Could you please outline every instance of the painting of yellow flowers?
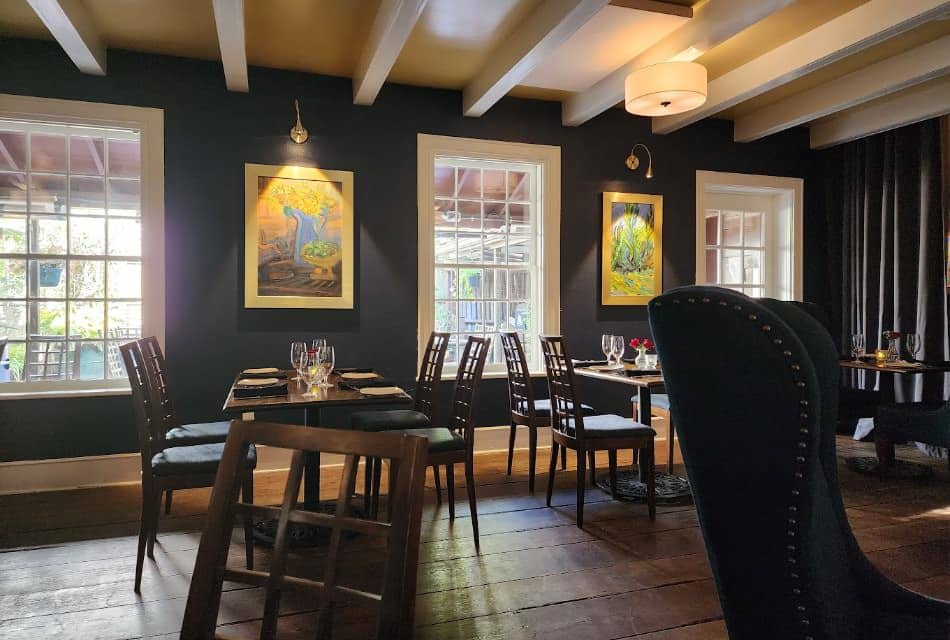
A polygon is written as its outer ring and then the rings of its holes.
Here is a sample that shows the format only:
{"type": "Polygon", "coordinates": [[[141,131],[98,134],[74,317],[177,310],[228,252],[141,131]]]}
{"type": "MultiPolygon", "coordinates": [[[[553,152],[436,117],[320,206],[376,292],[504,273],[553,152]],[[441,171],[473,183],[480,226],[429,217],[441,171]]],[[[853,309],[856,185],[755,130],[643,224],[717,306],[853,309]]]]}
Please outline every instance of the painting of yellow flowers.
{"type": "Polygon", "coordinates": [[[644,305],[662,291],[662,196],[656,195],[604,192],[603,197],[603,227],[601,293],[602,305],[644,305]]]}
{"type": "Polygon", "coordinates": [[[249,308],[353,308],[353,173],[344,171],[332,171],[306,167],[245,164],[245,306],[249,308]]]}

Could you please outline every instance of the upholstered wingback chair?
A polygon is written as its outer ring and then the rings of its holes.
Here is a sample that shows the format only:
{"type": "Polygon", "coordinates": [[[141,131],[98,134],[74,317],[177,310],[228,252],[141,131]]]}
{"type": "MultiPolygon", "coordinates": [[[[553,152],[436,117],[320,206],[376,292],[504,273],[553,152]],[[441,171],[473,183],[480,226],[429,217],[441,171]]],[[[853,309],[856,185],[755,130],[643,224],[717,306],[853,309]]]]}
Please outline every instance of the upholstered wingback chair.
{"type": "Polygon", "coordinates": [[[776,300],[756,299],[715,287],[684,287],[657,297],[649,305],[650,319],[707,551],[730,637],[734,640],[933,638],[950,638],[950,604],[914,594],[885,578],[860,551],[849,526],[838,486],[835,441],[839,368],[836,350],[826,329],[800,308],[776,300]]]}

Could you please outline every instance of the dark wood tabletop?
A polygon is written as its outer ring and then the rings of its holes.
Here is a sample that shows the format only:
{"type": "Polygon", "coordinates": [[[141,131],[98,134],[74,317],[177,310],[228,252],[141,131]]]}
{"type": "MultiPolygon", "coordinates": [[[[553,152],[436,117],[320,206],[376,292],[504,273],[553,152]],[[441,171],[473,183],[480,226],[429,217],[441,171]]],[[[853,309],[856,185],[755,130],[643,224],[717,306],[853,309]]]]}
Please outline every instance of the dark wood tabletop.
{"type": "MultiPolygon", "coordinates": [[[[224,413],[236,413],[283,409],[301,409],[311,407],[321,408],[326,407],[352,405],[373,405],[404,404],[413,402],[412,397],[404,392],[400,394],[381,396],[366,395],[356,390],[342,388],[338,385],[341,379],[338,373],[331,374],[329,381],[334,385],[330,388],[316,388],[314,396],[304,396],[305,388],[302,383],[291,380],[297,375],[295,371],[285,371],[288,377],[288,395],[278,396],[247,398],[235,398],[233,394],[234,382],[228,393],[223,409],[224,413]]],[[[243,376],[235,377],[235,382],[243,376]]]]}
{"type": "Polygon", "coordinates": [[[623,369],[607,370],[607,371],[595,369],[588,367],[581,367],[575,366],[575,374],[580,376],[610,381],[636,387],[643,387],[651,389],[664,386],[664,380],[662,375],[658,371],[655,375],[651,374],[646,374],[628,375],[623,369]]]}
{"type": "Polygon", "coordinates": [[[885,362],[880,364],[875,360],[854,360],[846,359],[838,362],[842,368],[849,369],[870,371],[887,373],[904,374],[933,373],[950,372],[950,364],[916,363],[916,366],[896,366],[885,362]]]}

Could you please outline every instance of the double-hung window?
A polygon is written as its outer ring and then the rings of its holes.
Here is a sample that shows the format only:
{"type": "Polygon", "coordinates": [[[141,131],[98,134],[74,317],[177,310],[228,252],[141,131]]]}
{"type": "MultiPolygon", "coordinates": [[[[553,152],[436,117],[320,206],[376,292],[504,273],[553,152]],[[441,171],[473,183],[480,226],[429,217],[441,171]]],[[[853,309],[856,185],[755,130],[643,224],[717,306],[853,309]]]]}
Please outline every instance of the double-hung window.
{"type": "MultiPolygon", "coordinates": [[[[154,276],[146,278],[143,260],[162,253],[143,249],[150,243],[160,246],[161,240],[144,236],[161,232],[160,211],[150,210],[142,189],[150,177],[143,169],[142,127],[128,124],[86,124],[83,118],[71,117],[70,103],[32,99],[32,107],[53,104],[55,113],[37,117],[4,117],[4,104],[19,100],[5,95],[0,98],[0,393],[87,392],[128,387],[118,346],[146,334],[161,334],[163,311],[154,276]]],[[[96,105],[76,107],[81,112],[96,105]]],[[[162,272],[163,264],[152,267],[162,272]]]]}
{"type": "Polygon", "coordinates": [[[541,371],[537,336],[558,331],[558,211],[559,155],[558,148],[420,135],[420,351],[432,330],[451,333],[445,366],[446,375],[453,374],[469,335],[494,339],[485,370],[490,373],[504,371],[504,358],[497,332],[510,329],[519,332],[532,371],[541,371]]]}

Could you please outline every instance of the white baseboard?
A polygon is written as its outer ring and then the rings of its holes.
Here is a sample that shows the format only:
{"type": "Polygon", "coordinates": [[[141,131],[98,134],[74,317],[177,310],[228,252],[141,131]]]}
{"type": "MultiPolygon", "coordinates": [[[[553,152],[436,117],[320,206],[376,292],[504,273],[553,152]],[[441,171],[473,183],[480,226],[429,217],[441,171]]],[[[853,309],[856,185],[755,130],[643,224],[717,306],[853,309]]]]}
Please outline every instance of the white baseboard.
{"type": "MultiPolygon", "coordinates": [[[[61,459],[35,460],[0,463],[0,495],[9,494],[78,489],[139,482],[141,470],[140,455],[135,453],[61,459]]],[[[507,451],[509,426],[480,428],[476,430],[476,452],[507,451]]],[[[279,470],[289,468],[290,451],[262,446],[258,448],[258,470],[279,470]]],[[[527,448],[528,437],[524,427],[519,427],[516,443],[518,449],[527,448]]],[[[321,466],[339,465],[343,462],[340,456],[327,455],[321,458],[321,466]]],[[[550,441],[549,428],[540,428],[539,433],[539,446],[547,446],[550,441]]]]}

